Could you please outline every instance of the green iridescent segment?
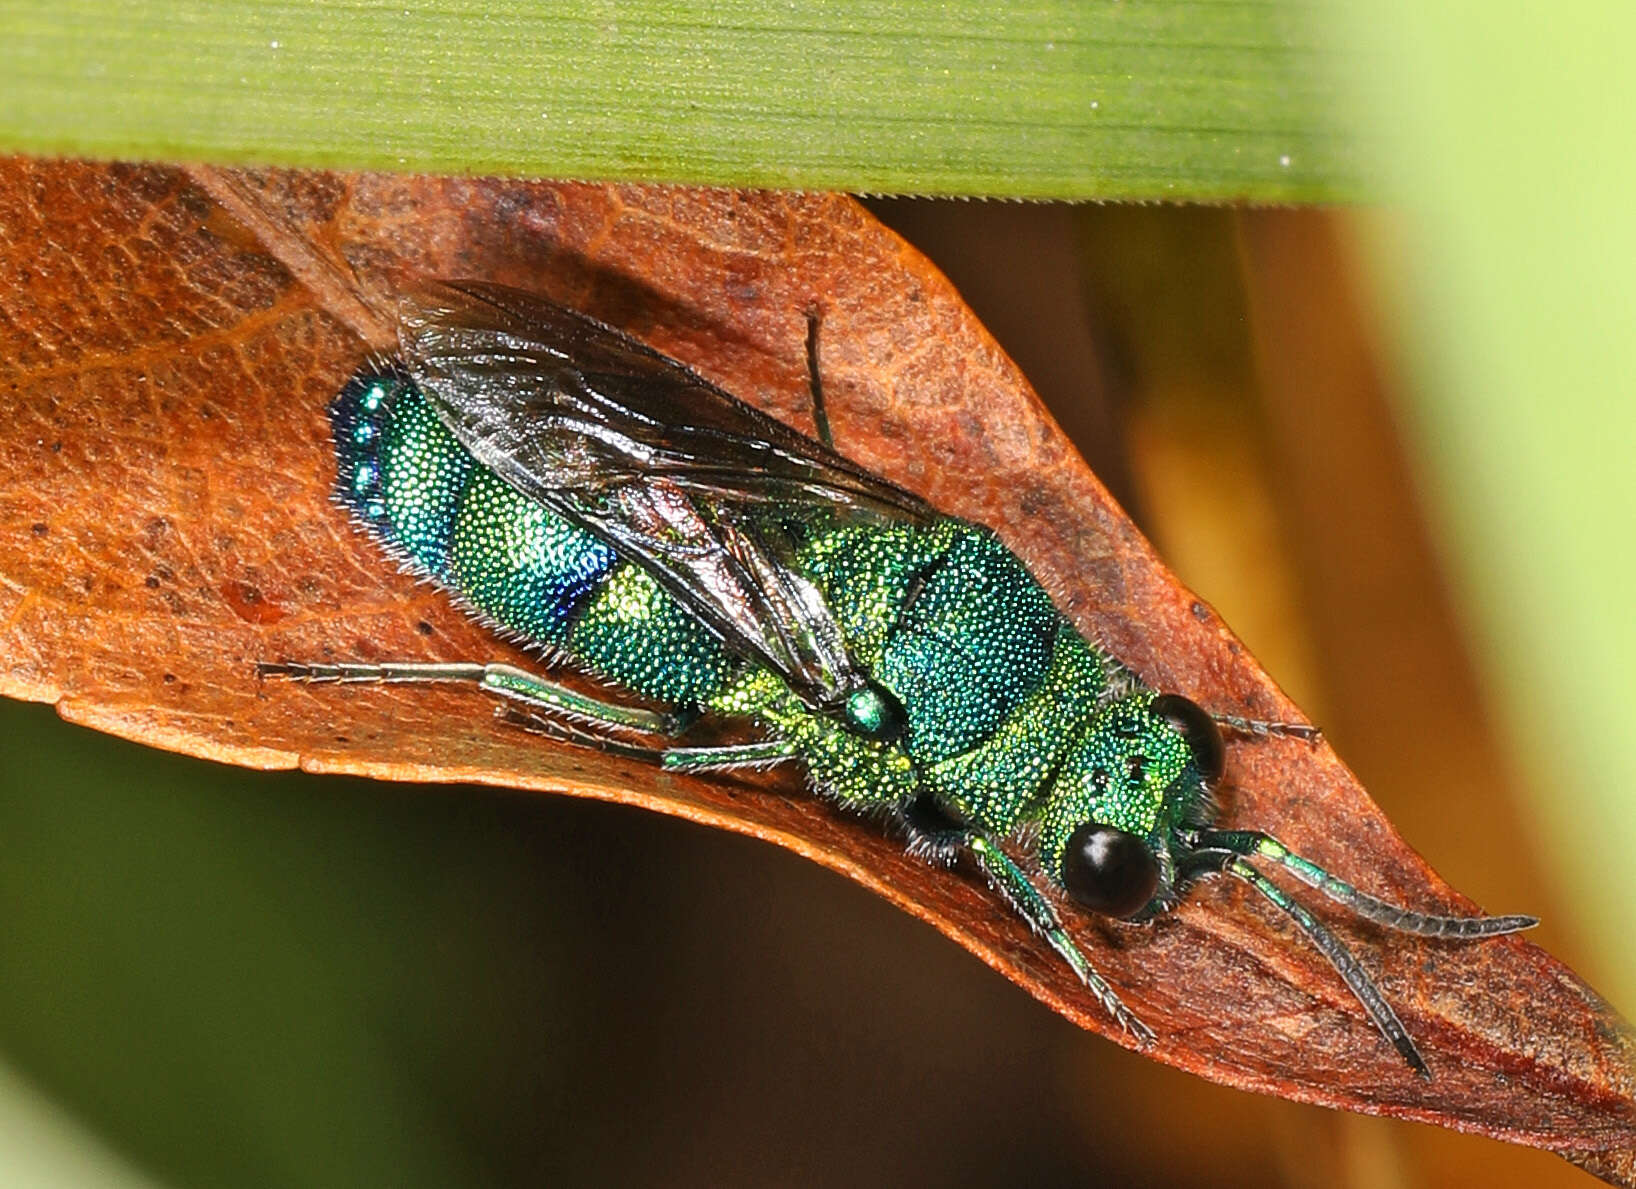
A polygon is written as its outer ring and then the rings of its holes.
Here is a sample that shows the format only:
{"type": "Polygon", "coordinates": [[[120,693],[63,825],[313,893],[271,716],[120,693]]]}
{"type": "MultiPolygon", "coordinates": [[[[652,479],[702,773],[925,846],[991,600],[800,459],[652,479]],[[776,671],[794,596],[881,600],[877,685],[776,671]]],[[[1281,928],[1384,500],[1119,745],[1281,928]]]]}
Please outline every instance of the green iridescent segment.
{"type": "Polygon", "coordinates": [[[907,750],[918,763],[931,764],[970,752],[991,736],[1041,683],[1049,666],[1056,634],[1065,626],[1046,595],[1017,560],[989,532],[962,527],[948,551],[925,578],[916,598],[898,618],[877,671],[878,679],[896,691],[909,715],[907,750]]]}
{"type": "Polygon", "coordinates": [[[830,531],[812,531],[798,553],[797,565],[817,583],[849,646],[849,654],[866,670],[876,669],[917,578],[946,556],[962,526],[951,520],[924,526],[901,524],[850,526],[830,531]]]}
{"type": "Polygon", "coordinates": [[[1065,624],[1044,593],[1018,560],[986,530],[950,519],[923,526],[858,526],[815,534],[796,560],[818,584],[857,657],[903,704],[908,726],[904,747],[917,764],[931,764],[960,755],[993,735],[1012,712],[1039,686],[1051,662],[1054,641],[1065,624]]]}
{"type": "Polygon", "coordinates": [[[586,601],[571,631],[567,651],[594,671],[644,696],[675,705],[694,707],[723,688],[732,665],[719,643],[702,624],[668,595],[648,573],[634,566],[622,566],[614,570],[599,590],[586,601]]]}
{"type": "Polygon", "coordinates": [[[379,494],[384,507],[384,521],[391,524],[395,541],[428,572],[441,577],[450,571],[450,532],[475,468],[468,454],[453,448],[455,442],[423,399],[402,399],[388,416],[383,401],[377,401],[378,386],[371,386],[364,395],[379,417],[359,421],[353,436],[360,457],[353,484],[359,495],[368,495],[367,482],[372,471],[379,474],[379,494]]]}
{"type": "Polygon", "coordinates": [[[615,563],[614,557],[598,541],[518,494],[489,471],[474,467],[461,495],[448,538],[448,580],[487,615],[536,644],[557,646],[566,642],[570,615],[615,563]]]}

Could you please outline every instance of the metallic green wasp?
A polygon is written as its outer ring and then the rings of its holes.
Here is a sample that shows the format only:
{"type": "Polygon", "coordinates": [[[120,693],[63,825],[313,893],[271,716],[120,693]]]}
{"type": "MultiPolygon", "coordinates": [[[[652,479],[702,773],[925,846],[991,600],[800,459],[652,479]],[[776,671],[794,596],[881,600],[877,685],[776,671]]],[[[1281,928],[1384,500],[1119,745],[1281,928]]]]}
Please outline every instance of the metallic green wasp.
{"type": "MultiPolygon", "coordinates": [[[[1089,911],[1135,922],[1166,912],[1198,877],[1224,872],[1246,882],[1292,918],[1334,965],[1383,1035],[1422,1077],[1428,1069],[1396,1014],[1343,943],[1250,861],[1266,860],[1374,922],[1419,935],[1470,940],[1530,927],[1528,916],[1453,918],[1422,915],[1369,897],[1257,831],[1214,829],[1211,793],[1227,759],[1219,726],[1310,734],[1311,729],[1217,718],[1179,694],[1158,692],[1072,627],[1016,557],[986,528],[952,518],[720,390],[678,363],[587,317],[530,294],[479,283],[432,286],[402,303],[399,361],[359,372],[331,405],[341,500],[400,562],[440,584],[498,632],[628,691],[645,706],[594,697],[505,664],[264,664],[262,672],[307,681],[466,682],[507,700],[532,729],[566,741],[647,757],[669,769],[698,772],[785,763],[802,764],[818,792],[847,809],[894,818],[916,851],[937,862],[967,854],[1003,900],[1051,945],[1118,1022],[1144,1044],[1155,1038],[1085,957],[1053,904],[1052,885],[1089,911]],[[731,746],[684,746],[678,739],[701,714],[750,722],[760,738],[731,746]]],[[[820,432],[826,437],[813,336],[808,338],[820,432]]]]}

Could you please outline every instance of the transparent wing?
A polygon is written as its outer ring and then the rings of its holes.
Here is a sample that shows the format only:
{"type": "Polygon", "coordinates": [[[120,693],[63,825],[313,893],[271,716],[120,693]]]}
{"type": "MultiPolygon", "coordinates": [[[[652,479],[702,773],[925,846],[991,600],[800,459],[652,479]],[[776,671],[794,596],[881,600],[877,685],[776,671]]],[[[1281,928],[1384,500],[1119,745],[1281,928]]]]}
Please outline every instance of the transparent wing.
{"type": "Polygon", "coordinates": [[[923,523],[938,516],[929,505],[717,388],[677,362],[592,319],[532,294],[482,282],[438,283],[402,300],[399,342],[406,366],[451,430],[475,457],[519,491],[604,539],[644,567],[734,651],[768,664],[814,707],[831,708],[865,680],[850,661],[840,629],[817,587],[792,564],[796,540],[791,525],[814,516],[923,523]]]}

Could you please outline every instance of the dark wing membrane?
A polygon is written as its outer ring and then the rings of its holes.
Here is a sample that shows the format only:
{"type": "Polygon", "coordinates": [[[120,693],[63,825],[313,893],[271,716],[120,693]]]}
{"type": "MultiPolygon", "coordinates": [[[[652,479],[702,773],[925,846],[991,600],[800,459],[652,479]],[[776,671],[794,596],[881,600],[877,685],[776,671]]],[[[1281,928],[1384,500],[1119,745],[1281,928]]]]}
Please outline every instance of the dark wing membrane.
{"type": "Polygon", "coordinates": [[[453,433],[478,459],[519,491],[595,534],[647,568],[668,591],[715,631],[730,649],[770,665],[813,707],[832,707],[864,680],[848,657],[840,629],[817,587],[791,564],[793,541],[780,527],[781,514],[821,512],[842,520],[927,522],[938,515],[929,505],[717,388],[675,361],[592,319],[532,294],[479,282],[433,285],[401,302],[400,343],[406,366],[453,433]]]}

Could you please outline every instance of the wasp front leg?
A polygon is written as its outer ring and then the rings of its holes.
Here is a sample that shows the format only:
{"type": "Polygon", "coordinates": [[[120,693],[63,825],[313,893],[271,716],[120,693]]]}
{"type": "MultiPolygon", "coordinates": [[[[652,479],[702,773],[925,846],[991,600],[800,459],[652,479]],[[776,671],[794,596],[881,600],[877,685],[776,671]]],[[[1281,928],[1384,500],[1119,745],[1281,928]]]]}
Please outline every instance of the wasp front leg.
{"type": "Polygon", "coordinates": [[[933,802],[923,797],[905,808],[901,817],[910,835],[910,851],[930,862],[947,862],[963,850],[975,858],[992,888],[1060,955],[1108,1013],[1144,1048],[1156,1042],[1155,1034],[1122,1000],[1091,964],[1065,929],[1056,911],[1013,860],[991,838],[956,823],[933,802]]]}

